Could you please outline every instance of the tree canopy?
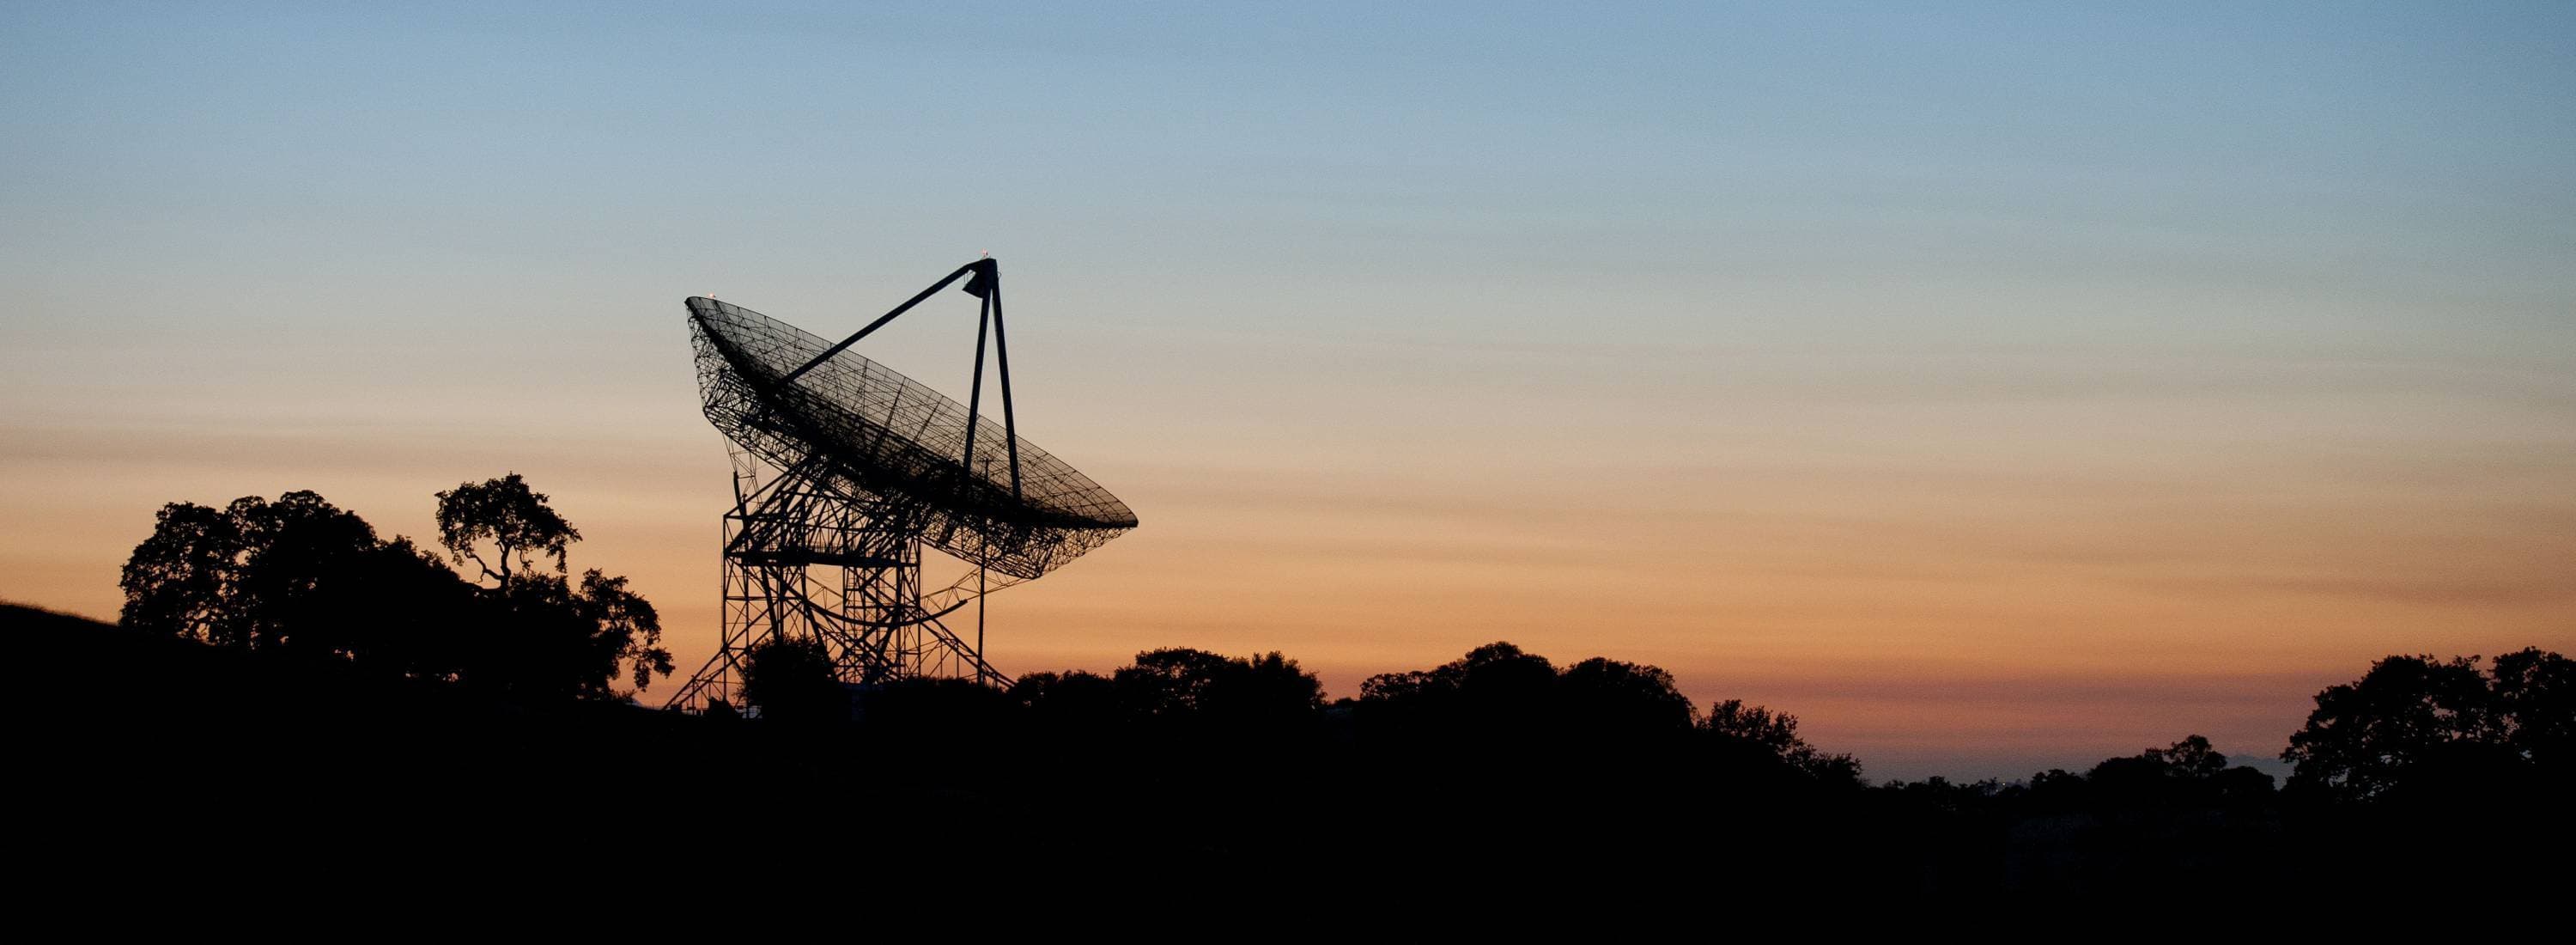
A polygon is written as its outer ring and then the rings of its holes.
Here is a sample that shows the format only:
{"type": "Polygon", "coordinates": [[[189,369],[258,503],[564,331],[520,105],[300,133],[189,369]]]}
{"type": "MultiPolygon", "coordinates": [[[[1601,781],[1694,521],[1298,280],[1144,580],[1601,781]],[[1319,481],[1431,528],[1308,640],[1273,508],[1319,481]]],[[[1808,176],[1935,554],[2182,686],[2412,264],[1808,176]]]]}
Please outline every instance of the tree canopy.
{"type": "Polygon", "coordinates": [[[1857,784],[1860,780],[1861,764],[1849,754],[1825,753],[1808,742],[1797,732],[1798,717],[1731,699],[1712,705],[1708,713],[1697,722],[1698,729],[1716,743],[1719,751],[1740,752],[1751,751],[1774,760],[1802,774],[1821,781],[1857,784]]]}
{"type": "Polygon", "coordinates": [[[2570,764],[2570,729],[2576,729],[2576,663],[2557,653],[2529,648],[2499,657],[2488,670],[2477,655],[2440,660],[2428,655],[2397,655],[2379,660],[2357,681],[2329,687],[2316,695],[2314,708],[2281,757],[2295,765],[2290,785],[2351,800],[2366,800],[2409,789],[2448,790],[2462,782],[2540,774],[2564,775],[2570,764]]]}
{"type": "Polygon", "coordinates": [[[850,713],[849,695],[836,677],[829,655],[819,640],[773,636],[750,648],[742,670],[742,698],[751,706],[756,707],[764,718],[793,722],[848,721],[850,713]]]}
{"type": "Polygon", "coordinates": [[[249,648],[276,648],[295,642],[308,647],[337,648],[334,627],[364,618],[373,554],[379,546],[374,530],[354,514],[336,508],[316,493],[296,490],[272,502],[256,496],[239,498],[220,510],[188,503],[172,503],[158,512],[154,533],[138,545],[122,570],[120,584],[126,596],[121,615],[126,624],[219,644],[249,648]]]}
{"type": "Polygon", "coordinates": [[[400,675],[466,685],[535,698],[616,698],[621,678],[640,689],[673,670],[656,609],[622,578],[587,569],[576,583],[564,574],[565,546],[579,534],[516,474],[439,493],[442,539],[457,562],[474,559],[496,586],[470,584],[405,536],[383,541],[366,521],[309,491],[288,492],[274,501],[248,495],[220,509],[181,502],[160,509],[153,532],[137,545],[121,573],[125,625],[228,647],[334,656],[400,675]],[[540,556],[554,559],[554,574],[531,566],[540,556]],[[476,543],[493,547],[487,558],[476,543]]]}
{"type": "Polygon", "coordinates": [[[582,540],[578,531],[550,507],[547,495],[533,491],[518,472],[477,483],[468,482],[437,494],[436,520],[441,542],[459,565],[471,559],[480,568],[480,576],[507,586],[516,576],[533,571],[538,555],[552,559],[557,573],[567,570],[568,544],[582,540]],[[487,544],[493,548],[492,558],[484,558],[481,547],[487,544]]]}

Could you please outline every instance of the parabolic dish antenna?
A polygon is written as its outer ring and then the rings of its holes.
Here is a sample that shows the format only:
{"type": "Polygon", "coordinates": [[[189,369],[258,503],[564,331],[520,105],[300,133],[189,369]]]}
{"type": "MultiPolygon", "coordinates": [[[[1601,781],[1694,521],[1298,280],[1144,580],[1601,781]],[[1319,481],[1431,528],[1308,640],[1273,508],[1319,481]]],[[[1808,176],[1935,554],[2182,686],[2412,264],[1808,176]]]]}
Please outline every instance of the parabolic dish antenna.
{"type": "Polygon", "coordinates": [[[991,589],[1043,576],[1139,524],[1131,509],[1090,478],[1016,433],[998,267],[990,258],[967,264],[837,344],[749,309],[702,296],[685,300],[705,416],[729,440],[737,502],[725,516],[724,626],[720,649],[669,702],[676,707],[742,706],[738,689],[750,650],[774,636],[820,642],[844,684],[864,686],[915,676],[951,676],[1007,684],[982,656],[982,598],[991,589]],[[960,278],[981,302],[972,394],[964,405],[851,350],[852,345],[960,278]],[[969,571],[944,587],[925,589],[920,566],[924,546],[965,563],[969,571]],[[979,413],[988,338],[994,354],[1004,408],[999,425],[979,413]],[[940,618],[976,602],[975,640],[951,631],[940,618]]]}

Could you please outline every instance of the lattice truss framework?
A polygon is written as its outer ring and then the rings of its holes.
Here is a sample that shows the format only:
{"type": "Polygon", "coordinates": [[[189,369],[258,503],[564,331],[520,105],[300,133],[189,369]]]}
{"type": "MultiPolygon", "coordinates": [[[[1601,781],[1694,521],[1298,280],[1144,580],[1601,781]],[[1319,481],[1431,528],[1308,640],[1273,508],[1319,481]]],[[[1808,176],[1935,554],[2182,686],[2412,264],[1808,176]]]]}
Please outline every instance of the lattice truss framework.
{"type": "Polygon", "coordinates": [[[856,687],[921,676],[968,678],[1005,686],[1010,680],[981,657],[980,640],[970,643],[940,620],[987,590],[972,572],[949,587],[926,594],[920,583],[921,540],[906,506],[844,495],[803,467],[777,471],[743,450],[733,449],[736,506],[725,515],[721,639],[718,651],[669,704],[702,709],[716,701],[742,707],[743,670],[753,649],[774,636],[820,641],[839,681],[856,687]]]}
{"type": "Polygon", "coordinates": [[[861,686],[918,675],[1009,682],[981,656],[981,605],[971,643],[940,620],[992,590],[1044,575],[1138,524],[1133,512],[1103,487],[1011,430],[847,347],[969,272],[967,291],[986,298],[976,360],[977,398],[981,396],[985,328],[998,354],[1005,418],[1011,409],[998,273],[990,259],[971,263],[837,345],[748,309],[704,297],[686,301],[704,413],[730,441],[736,503],[724,518],[723,626],[719,650],[668,704],[702,709],[717,700],[741,707],[742,671],[751,650],[774,635],[822,641],[842,683],[861,686]],[[943,588],[924,588],[920,562],[926,546],[968,563],[969,571],[943,588]]]}

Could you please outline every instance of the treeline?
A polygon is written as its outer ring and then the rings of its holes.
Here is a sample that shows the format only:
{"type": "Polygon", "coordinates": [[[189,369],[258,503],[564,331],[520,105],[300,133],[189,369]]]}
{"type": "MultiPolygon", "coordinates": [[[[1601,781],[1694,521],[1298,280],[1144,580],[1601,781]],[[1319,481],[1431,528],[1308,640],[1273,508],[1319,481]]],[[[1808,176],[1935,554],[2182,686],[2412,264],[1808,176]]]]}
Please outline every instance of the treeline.
{"type": "Polygon", "coordinates": [[[621,678],[640,688],[673,670],[654,607],[619,578],[589,568],[575,581],[568,572],[568,546],[581,535],[516,473],[436,493],[439,541],[455,564],[473,563],[478,574],[470,581],[405,536],[383,541],[365,520],[309,491],[288,492],[274,501],[250,495],[218,508],[183,502],[167,504],[121,571],[122,625],[220,646],[345,661],[372,671],[532,699],[622,699],[621,678]]]}
{"type": "MultiPolygon", "coordinates": [[[[177,845],[176,855],[282,844],[324,862],[374,864],[449,850],[626,851],[687,873],[787,863],[838,870],[1004,871],[1017,881],[1064,872],[1141,883],[1319,883],[1364,892],[1468,881],[1556,891],[1599,882],[1654,891],[1653,903],[1828,894],[1874,901],[2032,894],[2092,896],[2393,892],[2429,872],[2503,891],[2564,874],[2519,864],[2567,840],[2565,756],[2542,736],[2566,716],[2541,716],[2526,684],[2484,669],[2484,709],[2389,718],[2353,711],[2346,692],[2380,691],[2426,667],[2490,663],[2396,657],[2324,695],[2306,731],[2372,732],[2349,746],[2381,761],[2380,780],[2361,783],[2304,759],[2286,789],[2197,738],[2015,782],[1867,781],[1857,761],[1810,745],[1791,716],[1732,701],[1694,708],[1656,668],[1593,658],[1567,665],[1497,642],[1436,668],[1372,677],[1358,696],[1327,702],[1313,676],[1279,653],[1234,657],[1186,649],[1153,650],[1111,673],[1033,673],[1007,691],[936,679],[892,684],[757,718],[685,715],[594,700],[496,692],[273,649],[227,647],[1,608],[11,631],[71,685],[35,688],[47,720],[21,746],[44,811],[33,850],[53,831],[70,858],[177,845]]],[[[2567,661],[2542,652],[2499,663],[2529,669],[2562,685],[2567,661]]]]}
{"type": "MultiPolygon", "coordinates": [[[[1325,701],[1316,679],[1279,653],[1234,658],[1192,649],[1151,650],[1113,673],[1033,673],[1005,692],[940,680],[898,683],[743,726],[805,732],[859,755],[895,741],[1000,747],[1062,777],[1049,783],[1087,799],[1076,810],[1221,817],[1226,810],[1262,811],[1281,830],[1221,840],[1220,857],[1305,863],[1314,843],[1368,844],[1402,836],[1411,862],[1464,868],[1530,860],[1624,872],[1699,845],[1727,851],[1725,863],[1694,866],[1701,877],[1831,876],[1851,890],[1892,895],[2051,892],[2083,895],[2391,885],[2426,863],[2510,887],[2564,873],[2523,871],[2517,857],[2568,838],[2576,661],[2534,648],[2490,660],[2393,655],[2355,681],[2326,689],[2283,757],[2295,765],[2288,782],[2232,761],[2198,734],[2076,770],[2049,770],[2015,781],[1868,781],[1858,760],[1809,744],[1793,716],[1732,700],[1697,710],[1660,668],[1597,658],[1564,665],[1498,642],[1433,669],[1372,676],[1357,697],[1325,701]]],[[[1161,836],[1120,856],[1170,855],[1161,836]]]]}
{"type": "MultiPolygon", "coordinates": [[[[1328,727],[1417,754],[1480,756],[1597,745],[1710,753],[1744,766],[1768,765],[1820,785],[1867,786],[1856,758],[1822,751],[1798,735],[1796,717],[1729,699],[1700,713],[1659,667],[1592,657],[1565,667],[1501,641],[1437,668],[1369,677],[1358,697],[1326,702],[1318,679],[1279,652],[1236,658],[1183,647],[1150,651],[1107,676],[1082,671],[1031,673],[1003,692],[954,681],[918,680],[868,692],[842,687],[810,641],[771,641],[752,653],[745,692],[775,720],[793,725],[862,721],[885,705],[947,700],[955,717],[989,720],[1008,716],[1059,735],[1150,734],[1242,736],[1328,727]]],[[[2534,647],[2494,658],[2391,655],[2358,679],[2317,693],[2315,708],[2280,757],[2294,765],[2287,791],[2310,803],[2402,802],[2568,784],[2576,758],[2576,660],[2534,647]]],[[[1884,790],[1945,798],[1947,807],[1995,803],[2052,811],[2084,806],[2088,798],[2242,808],[2276,792],[2271,774],[2231,764],[2199,734],[2132,756],[2107,759],[2085,772],[2047,770],[2020,781],[1890,783],[1884,790]]]]}
{"type": "Polygon", "coordinates": [[[2392,656],[2325,692],[2283,756],[2295,767],[2286,785],[2231,761],[2197,735],[2090,766],[2007,782],[1870,782],[1859,760],[1809,743],[1792,715],[1732,700],[1696,707],[1661,668],[1594,657],[1564,664],[1499,641],[1437,667],[1371,676],[1355,696],[1328,700],[1315,676],[1281,652],[1236,657],[1181,647],[1148,651],[1113,672],[1031,672],[1004,690],[944,679],[846,688],[807,641],[775,641],[752,654],[742,706],[696,716],[638,708],[623,697],[670,671],[652,606],[597,570],[572,579],[566,558],[579,533],[515,475],[438,493],[441,558],[308,494],[166,508],[124,572],[124,627],[79,629],[67,618],[9,612],[42,664],[75,668],[33,690],[54,719],[34,754],[70,810],[116,806],[115,830],[193,837],[211,848],[268,840],[263,823],[330,824],[334,842],[403,844],[450,835],[504,847],[529,843],[666,845],[720,873],[765,858],[842,864],[861,849],[880,867],[1119,871],[1171,880],[1287,875],[1393,888],[1434,876],[1514,883],[1607,880],[1733,896],[1793,888],[1885,897],[2379,887],[2429,863],[2495,885],[2533,878],[2507,868],[2516,850],[2565,843],[2576,740],[2576,661],[2535,647],[2493,659],[2392,656]]]}

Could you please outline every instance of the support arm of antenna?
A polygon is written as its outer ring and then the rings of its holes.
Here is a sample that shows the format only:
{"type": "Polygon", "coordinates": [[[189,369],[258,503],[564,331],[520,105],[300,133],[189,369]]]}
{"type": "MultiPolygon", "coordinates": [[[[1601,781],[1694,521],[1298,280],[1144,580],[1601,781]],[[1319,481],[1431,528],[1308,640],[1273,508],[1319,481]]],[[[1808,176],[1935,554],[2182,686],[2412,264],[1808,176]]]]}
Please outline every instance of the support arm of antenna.
{"type": "Polygon", "coordinates": [[[955,281],[980,268],[988,271],[987,278],[991,278],[990,271],[994,269],[994,261],[988,258],[966,264],[841,341],[835,344],[804,364],[784,376],[780,381],[782,385],[791,383],[803,374],[849,347],[955,281]]]}
{"type": "Polygon", "coordinates": [[[979,319],[974,368],[968,403],[968,421],[966,425],[961,465],[971,475],[975,474],[974,460],[977,430],[980,425],[980,401],[983,385],[985,353],[988,332],[991,325],[995,300],[989,292],[979,303],[979,319]]]}
{"type": "MultiPolygon", "coordinates": [[[[1002,399],[1012,492],[1014,499],[1021,497],[1021,476],[1007,352],[1006,332],[1004,328],[1001,293],[997,270],[987,274],[989,280],[991,317],[1002,399]]],[[[979,376],[980,372],[980,344],[979,340],[979,376]]]]}

